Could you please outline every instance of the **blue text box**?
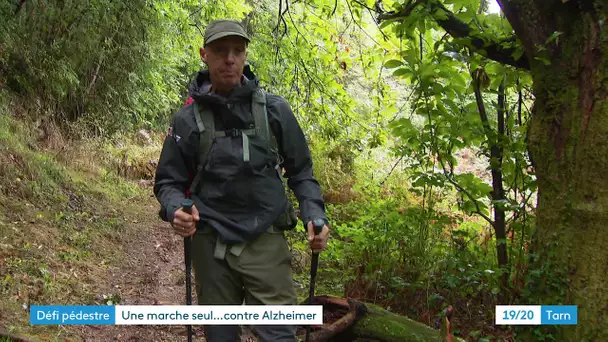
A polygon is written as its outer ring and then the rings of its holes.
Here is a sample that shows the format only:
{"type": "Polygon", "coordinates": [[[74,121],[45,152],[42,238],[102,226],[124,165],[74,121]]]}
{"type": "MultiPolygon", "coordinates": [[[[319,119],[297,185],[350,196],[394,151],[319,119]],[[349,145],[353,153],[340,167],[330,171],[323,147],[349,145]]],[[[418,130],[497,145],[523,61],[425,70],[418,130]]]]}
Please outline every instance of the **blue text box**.
{"type": "Polygon", "coordinates": [[[577,316],[577,305],[554,305],[552,306],[541,306],[541,325],[576,325],[578,317],[577,316]]]}
{"type": "Polygon", "coordinates": [[[46,306],[30,305],[30,324],[35,325],[111,325],[115,324],[115,307],[106,305],[94,306],[62,306],[50,305],[46,306]]]}

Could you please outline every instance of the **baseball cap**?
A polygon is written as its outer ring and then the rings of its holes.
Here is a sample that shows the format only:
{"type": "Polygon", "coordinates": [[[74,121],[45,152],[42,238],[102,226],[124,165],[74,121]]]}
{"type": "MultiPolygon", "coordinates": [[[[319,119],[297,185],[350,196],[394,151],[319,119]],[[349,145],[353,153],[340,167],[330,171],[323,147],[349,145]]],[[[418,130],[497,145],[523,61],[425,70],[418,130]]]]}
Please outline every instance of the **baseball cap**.
{"type": "Polygon", "coordinates": [[[239,36],[245,38],[249,43],[250,39],[246,32],[240,23],[235,20],[225,19],[220,19],[214,21],[209,24],[205,32],[204,37],[204,45],[207,45],[212,42],[219,39],[229,36],[239,36]]]}

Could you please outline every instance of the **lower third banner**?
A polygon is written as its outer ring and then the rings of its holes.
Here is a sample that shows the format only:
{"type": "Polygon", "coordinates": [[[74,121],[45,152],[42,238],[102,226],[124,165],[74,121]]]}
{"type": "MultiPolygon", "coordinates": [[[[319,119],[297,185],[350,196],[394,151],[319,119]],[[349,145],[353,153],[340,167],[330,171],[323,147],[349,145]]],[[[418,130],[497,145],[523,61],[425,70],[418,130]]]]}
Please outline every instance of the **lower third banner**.
{"type": "Polygon", "coordinates": [[[30,310],[30,323],[34,325],[232,325],[237,324],[260,325],[300,325],[323,324],[323,309],[321,305],[227,305],[209,306],[195,305],[191,306],[179,305],[159,305],[73,306],[47,306],[31,305],[30,310]]]}

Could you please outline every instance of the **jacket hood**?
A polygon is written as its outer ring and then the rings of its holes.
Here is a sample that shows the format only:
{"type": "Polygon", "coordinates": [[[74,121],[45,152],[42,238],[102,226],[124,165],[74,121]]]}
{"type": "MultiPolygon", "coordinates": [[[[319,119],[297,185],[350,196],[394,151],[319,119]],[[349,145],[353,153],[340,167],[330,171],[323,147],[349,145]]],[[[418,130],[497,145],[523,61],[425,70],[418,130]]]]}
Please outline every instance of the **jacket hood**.
{"type": "Polygon", "coordinates": [[[251,70],[250,65],[246,64],[243,71],[245,78],[243,83],[235,88],[233,90],[227,97],[224,97],[213,93],[209,93],[209,88],[211,87],[210,72],[206,69],[202,70],[197,73],[189,85],[188,90],[188,95],[198,101],[215,103],[236,102],[245,102],[250,101],[251,95],[259,86],[259,81],[256,75],[251,70]]]}

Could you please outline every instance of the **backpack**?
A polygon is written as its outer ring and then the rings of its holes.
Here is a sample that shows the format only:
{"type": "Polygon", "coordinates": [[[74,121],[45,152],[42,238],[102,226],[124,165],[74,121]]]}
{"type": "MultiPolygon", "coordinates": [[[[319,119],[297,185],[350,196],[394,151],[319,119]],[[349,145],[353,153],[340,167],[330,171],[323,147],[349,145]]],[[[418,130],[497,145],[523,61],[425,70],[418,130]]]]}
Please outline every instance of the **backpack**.
{"type": "MultiPolygon", "coordinates": [[[[285,181],[283,180],[281,168],[282,160],[280,155],[277,141],[269,123],[266,102],[266,93],[261,87],[253,91],[251,107],[254,124],[246,129],[234,129],[227,131],[215,131],[214,116],[211,110],[205,106],[201,109],[195,101],[192,104],[195,118],[199,133],[199,149],[198,153],[199,157],[197,162],[196,173],[188,190],[191,195],[197,193],[209,152],[216,137],[233,136],[242,136],[243,148],[243,161],[247,164],[250,158],[249,151],[249,137],[254,136],[262,136],[269,144],[271,153],[276,156],[275,169],[285,188],[285,181]]],[[[286,210],[281,216],[275,225],[285,230],[294,228],[297,223],[297,217],[293,205],[288,198],[286,210]]]]}

